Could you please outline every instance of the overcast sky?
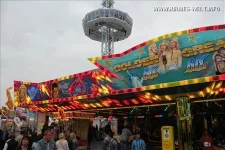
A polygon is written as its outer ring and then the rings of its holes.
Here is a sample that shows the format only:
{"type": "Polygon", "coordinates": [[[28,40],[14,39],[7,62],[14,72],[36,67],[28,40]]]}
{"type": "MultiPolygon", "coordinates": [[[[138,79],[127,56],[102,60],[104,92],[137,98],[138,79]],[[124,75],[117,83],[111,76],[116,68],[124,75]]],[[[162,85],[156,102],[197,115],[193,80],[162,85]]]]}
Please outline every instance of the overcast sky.
{"type": "MultiPolygon", "coordinates": [[[[95,0],[89,1],[85,0],[75,1],[19,1],[1,1],[1,63],[1,99],[0,106],[4,105],[6,100],[5,89],[13,85],[13,81],[17,80],[37,82],[45,81],[88,70],[96,67],[86,59],[90,57],[99,56],[101,51],[101,44],[90,39],[84,35],[82,24],[82,20],[86,13],[101,7],[101,0],[95,0]]],[[[187,1],[150,1],[119,0],[115,2],[114,8],[119,9],[129,14],[133,20],[133,28],[131,36],[127,39],[121,42],[115,43],[115,53],[120,53],[138,44],[164,34],[197,27],[221,24],[225,24],[225,14],[224,16],[225,1],[187,1]],[[154,7],[161,6],[187,6],[194,7],[201,6],[220,7],[221,11],[211,12],[154,12],[154,7]]]]}

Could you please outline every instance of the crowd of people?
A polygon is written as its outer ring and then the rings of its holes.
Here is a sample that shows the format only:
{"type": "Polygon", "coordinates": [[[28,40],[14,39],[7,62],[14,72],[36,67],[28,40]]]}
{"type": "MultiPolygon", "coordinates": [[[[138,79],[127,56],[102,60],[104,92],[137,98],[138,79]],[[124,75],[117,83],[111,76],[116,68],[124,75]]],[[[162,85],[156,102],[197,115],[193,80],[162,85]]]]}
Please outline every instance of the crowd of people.
{"type": "Polygon", "coordinates": [[[78,148],[78,144],[80,139],[77,135],[76,137],[76,132],[73,132],[65,131],[62,133],[57,133],[54,127],[48,127],[44,126],[41,134],[38,135],[37,132],[34,132],[30,134],[29,135],[27,130],[21,130],[19,134],[15,136],[15,133],[8,133],[7,130],[1,131],[0,132],[0,150],[77,150],[78,148]]]}
{"type": "Polygon", "coordinates": [[[139,132],[135,133],[134,140],[133,138],[130,146],[129,139],[128,137],[125,141],[124,138],[122,142],[121,139],[119,144],[118,142],[114,137],[113,139],[114,133],[110,131],[111,132],[108,132],[107,136],[104,140],[102,146],[102,150],[120,150],[118,149],[123,150],[146,150],[146,145],[144,141],[144,140],[141,139],[140,134],[139,132]]]}
{"type": "Polygon", "coordinates": [[[141,139],[140,135],[140,131],[138,130],[136,130],[136,132],[132,134],[132,133],[129,129],[127,125],[126,125],[122,131],[121,136],[120,134],[119,142],[118,140],[114,138],[114,134],[111,129],[110,126],[110,122],[106,125],[105,130],[105,132],[107,136],[106,137],[103,141],[102,148],[102,150],[146,150],[146,145],[144,141],[144,140],[141,139]]]}
{"type": "MultiPolygon", "coordinates": [[[[19,134],[11,133],[6,130],[8,129],[0,130],[0,150],[78,150],[78,145],[80,141],[80,137],[76,135],[76,133],[69,130],[60,130],[58,126],[54,124],[50,126],[46,123],[43,127],[41,135],[34,131],[32,132],[26,128],[21,129],[19,134]]],[[[119,140],[116,138],[114,138],[114,134],[111,128],[110,120],[106,126],[105,125],[104,131],[106,136],[103,141],[102,146],[102,150],[146,150],[146,146],[144,140],[141,139],[139,130],[136,130],[136,132],[130,131],[126,125],[124,128],[120,136],[119,140]]],[[[90,143],[94,136],[94,135],[98,130],[98,126],[95,127],[90,125],[88,135],[88,146],[90,149],[90,143]]]]}

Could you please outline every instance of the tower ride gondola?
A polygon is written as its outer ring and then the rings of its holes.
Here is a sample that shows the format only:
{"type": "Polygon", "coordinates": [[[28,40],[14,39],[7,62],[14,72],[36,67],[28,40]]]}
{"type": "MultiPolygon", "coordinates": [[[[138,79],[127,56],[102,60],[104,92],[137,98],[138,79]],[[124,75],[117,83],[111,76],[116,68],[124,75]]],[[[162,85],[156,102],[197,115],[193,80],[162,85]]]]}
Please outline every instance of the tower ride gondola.
{"type": "Polygon", "coordinates": [[[120,41],[125,39],[129,37],[131,33],[132,29],[133,21],[130,16],[126,13],[119,10],[113,8],[114,1],[112,0],[103,0],[102,4],[103,8],[87,13],[83,20],[83,27],[85,35],[92,39],[93,40],[98,41],[102,43],[101,50],[101,54],[104,55],[109,55],[114,53],[114,42],[120,41]]]}

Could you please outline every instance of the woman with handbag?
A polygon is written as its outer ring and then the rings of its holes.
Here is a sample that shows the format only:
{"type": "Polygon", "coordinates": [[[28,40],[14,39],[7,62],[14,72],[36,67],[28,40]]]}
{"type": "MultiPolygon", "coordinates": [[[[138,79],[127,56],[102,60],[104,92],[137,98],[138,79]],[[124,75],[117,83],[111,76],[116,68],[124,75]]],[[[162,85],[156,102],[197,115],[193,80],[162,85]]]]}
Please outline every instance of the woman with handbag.
{"type": "Polygon", "coordinates": [[[65,140],[65,137],[63,133],[60,133],[59,135],[59,139],[56,143],[57,150],[69,150],[69,148],[67,140],[65,140]]]}

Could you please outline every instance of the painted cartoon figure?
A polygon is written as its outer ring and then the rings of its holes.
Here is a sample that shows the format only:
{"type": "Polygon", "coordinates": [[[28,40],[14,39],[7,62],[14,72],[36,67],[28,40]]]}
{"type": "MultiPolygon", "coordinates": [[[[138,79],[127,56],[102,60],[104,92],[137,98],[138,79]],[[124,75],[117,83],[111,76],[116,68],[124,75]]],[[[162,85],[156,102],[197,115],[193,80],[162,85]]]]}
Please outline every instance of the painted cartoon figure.
{"type": "Polygon", "coordinates": [[[181,51],[179,47],[178,39],[179,38],[175,37],[171,39],[169,43],[167,40],[163,40],[161,44],[160,45],[160,50],[159,63],[160,67],[159,68],[159,72],[162,74],[166,73],[167,71],[174,70],[180,70],[182,66],[182,55],[181,51]]]}
{"type": "Polygon", "coordinates": [[[169,65],[170,67],[171,62],[171,58],[172,54],[170,50],[169,52],[169,45],[167,40],[163,40],[161,44],[160,43],[160,48],[159,63],[159,73],[162,74],[166,73],[168,69],[169,65]]]}
{"type": "Polygon", "coordinates": [[[69,83],[64,82],[60,82],[62,83],[59,83],[59,92],[61,96],[62,94],[62,97],[67,97],[69,95],[68,91],[69,83]]]}
{"type": "Polygon", "coordinates": [[[55,99],[53,98],[58,98],[59,97],[58,90],[58,84],[57,83],[53,83],[52,86],[52,98],[55,99]]]}
{"type": "Polygon", "coordinates": [[[130,74],[128,70],[127,69],[127,73],[131,84],[133,88],[140,87],[142,87],[143,82],[143,78],[140,79],[138,76],[130,74]]]}
{"type": "Polygon", "coordinates": [[[159,56],[158,55],[158,51],[157,47],[155,43],[154,43],[150,45],[148,51],[149,49],[149,54],[150,60],[153,60],[158,58],[159,56]]]}
{"type": "Polygon", "coordinates": [[[23,102],[23,99],[24,101],[27,97],[27,89],[25,85],[23,83],[19,88],[19,101],[22,102],[23,102]]]}
{"type": "Polygon", "coordinates": [[[169,49],[171,52],[171,67],[170,65],[171,70],[181,70],[182,64],[182,55],[178,41],[178,39],[179,38],[175,37],[171,39],[170,42],[169,49]]]}
{"type": "Polygon", "coordinates": [[[216,75],[225,74],[225,51],[220,49],[214,53],[212,58],[213,60],[216,72],[216,75]]]}
{"type": "Polygon", "coordinates": [[[86,92],[86,86],[84,82],[79,78],[77,79],[69,86],[68,91],[71,96],[80,95],[84,95],[86,92]]]}
{"type": "MultiPolygon", "coordinates": [[[[159,58],[159,53],[157,47],[155,43],[154,43],[150,45],[148,51],[149,49],[149,56],[150,60],[160,59],[159,58]]],[[[147,66],[149,67],[144,68],[143,76],[148,76],[153,74],[156,73],[157,67],[158,69],[158,64],[154,64],[152,65],[147,66]],[[154,72],[153,70],[154,70],[156,71],[154,72]],[[153,69],[151,68],[155,68],[153,69]]]]}
{"type": "Polygon", "coordinates": [[[37,88],[33,86],[32,85],[30,89],[28,89],[28,93],[32,100],[34,100],[35,97],[38,91],[38,88],[37,88]]]}

